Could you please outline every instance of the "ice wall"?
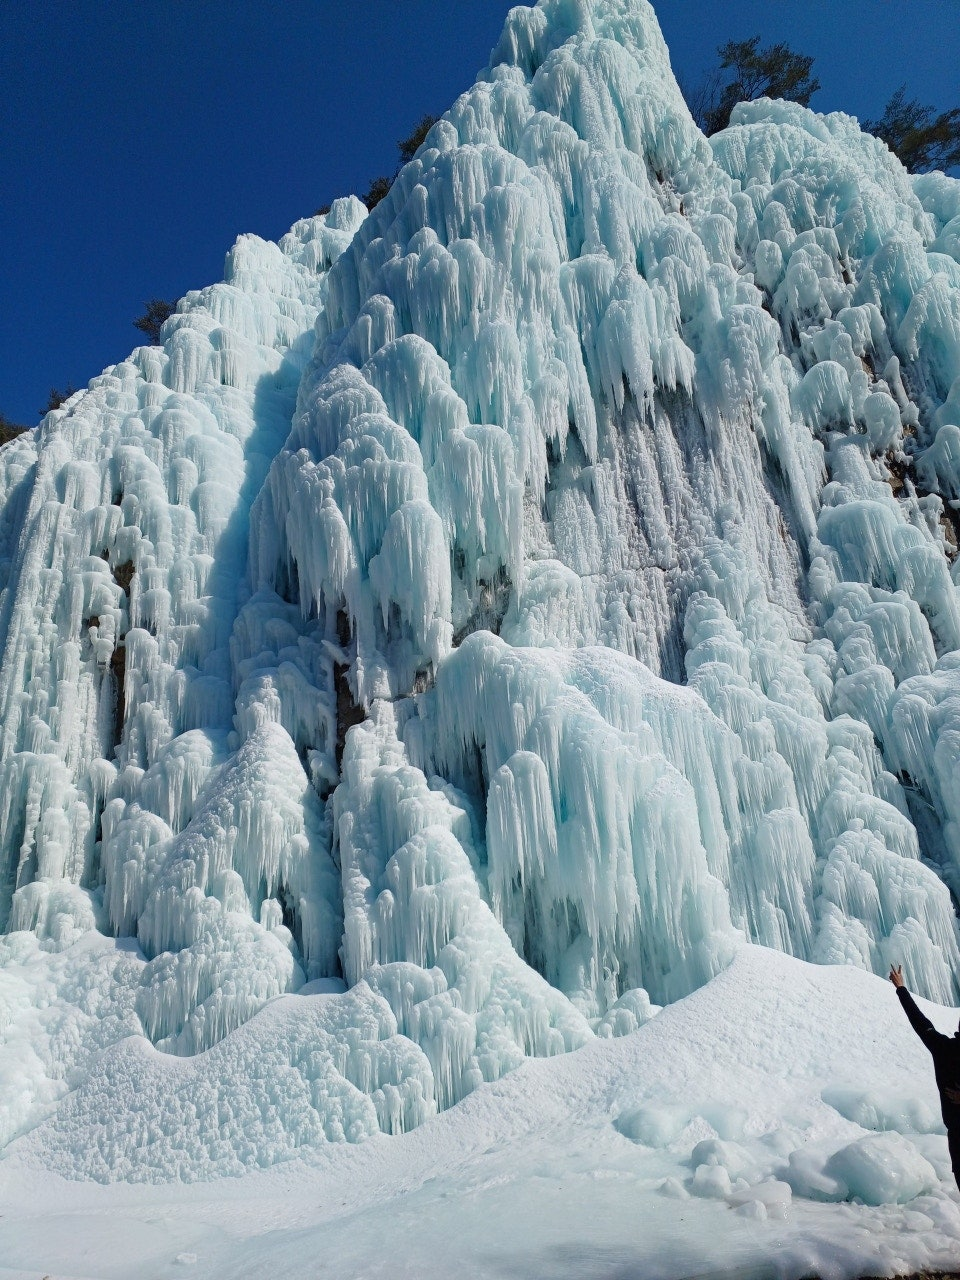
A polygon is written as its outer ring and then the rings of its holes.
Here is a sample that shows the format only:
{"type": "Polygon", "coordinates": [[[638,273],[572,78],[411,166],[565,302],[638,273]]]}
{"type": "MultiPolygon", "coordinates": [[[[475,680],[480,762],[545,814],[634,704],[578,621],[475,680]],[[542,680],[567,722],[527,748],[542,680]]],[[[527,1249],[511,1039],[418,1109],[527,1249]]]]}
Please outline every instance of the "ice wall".
{"type": "MultiPolygon", "coordinates": [[[[534,1054],[562,1053],[595,1034],[621,1033],[719,972],[742,936],[803,958],[876,970],[901,959],[919,991],[952,1000],[960,958],[951,890],[960,888],[960,657],[960,183],[937,174],[914,179],[850,118],[767,101],[739,106],[728,130],[707,142],[683,104],[653,12],[644,0],[545,0],[511,12],[487,70],[439,121],[373,214],[346,200],[271,245],[245,236],[228,257],[226,282],[187,297],[163,331],[163,347],[141,348],[1,454],[1,897],[13,1031],[30,1026],[34,976],[97,933],[136,939],[114,981],[98,969],[99,1017],[89,1024],[67,982],[45,978],[78,1034],[34,1064],[21,1126],[81,1077],[104,1024],[182,1055],[210,1047],[240,1026],[224,1061],[244,1061],[264,1002],[316,979],[337,985],[309,1077],[280,1027],[269,1053],[299,1080],[279,1145],[407,1127],[534,1054]]],[[[147,1169],[131,1127],[96,1176],[147,1169]]],[[[128,1085],[106,1083],[76,1107],[130,1106],[128,1085]]],[[[191,1170],[216,1164],[195,1130],[191,1170]]]]}
{"type": "Polygon", "coordinates": [[[204,1047],[250,1016],[270,996],[336,971],[341,917],[339,887],[320,804],[307,779],[302,731],[280,727],[280,705],[295,697],[315,750],[333,757],[332,728],[319,705],[331,668],[300,618],[274,596],[253,596],[245,582],[250,507],[286,435],[328,268],[366,214],[358,200],[337,201],[329,215],[299,222],[279,246],[243,236],[228,256],[224,283],[186,295],[164,329],[163,347],[141,347],[48,417],[31,437],[2,452],[6,482],[3,624],[0,862],[0,912],[9,933],[30,928],[49,949],[64,948],[90,928],[137,938],[147,958],[136,1003],[143,1030],[162,1045],[186,1051],[204,1047]],[[300,685],[310,686],[314,699],[297,697],[300,685]]]}

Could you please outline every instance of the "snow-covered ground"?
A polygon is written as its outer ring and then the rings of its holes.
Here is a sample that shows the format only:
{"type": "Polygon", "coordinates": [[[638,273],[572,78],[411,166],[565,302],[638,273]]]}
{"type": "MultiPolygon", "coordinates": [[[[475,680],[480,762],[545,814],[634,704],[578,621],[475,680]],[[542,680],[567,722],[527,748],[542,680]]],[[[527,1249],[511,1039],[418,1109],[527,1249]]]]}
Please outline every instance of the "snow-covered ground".
{"type": "MultiPolygon", "coordinates": [[[[324,1146],[266,1172],[192,1185],[107,1186],[61,1180],[41,1165],[50,1158],[44,1127],[13,1145],[0,1167],[0,1274],[4,1280],[197,1276],[257,1280],[269,1275],[438,1280],[451,1276],[565,1278],[798,1277],[817,1273],[826,1280],[960,1266],[960,1202],[950,1172],[929,1055],[913,1034],[888,982],[850,968],[815,966],[747,945],[723,974],[626,1037],[597,1041],[559,1058],[531,1061],[406,1135],[324,1146]]],[[[955,1031],[955,1012],[923,1004],[941,1030],[955,1031]]],[[[280,997],[278,1005],[323,1000],[323,996],[280,997]]]]}

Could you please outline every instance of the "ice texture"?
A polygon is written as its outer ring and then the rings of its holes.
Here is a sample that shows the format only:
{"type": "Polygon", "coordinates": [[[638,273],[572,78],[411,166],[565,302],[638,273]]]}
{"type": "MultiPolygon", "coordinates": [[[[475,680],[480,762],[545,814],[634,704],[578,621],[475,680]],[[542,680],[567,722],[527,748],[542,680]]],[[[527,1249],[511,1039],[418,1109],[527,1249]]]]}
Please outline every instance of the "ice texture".
{"type": "MultiPolygon", "coordinates": [[[[101,1178],[201,1177],[279,1161],[304,1145],[404,1131],[522,1063],[630,1032],[722,972],[744,939],[810,961],[880,971],[896,960],[917,992],[946,1003],[957,997],[960,866],[960,183],[939,174],[914,178],[852,118],[765,100],[738,106],[727,130],[707,141],[683,103],[653,11],[644,0],[547,0],[511,11],[488,67],[437,123],[371,215],[353,198],[299,223],[277,245],[243,236],[228,256],[224,282],[185,296],[154,347],[141,347],[0,453],[0,805],[0,925],[9,933],[0,979],[9,1030],[0,1051],[0,1090],[18,1132],[61,1106],[55,1159],[68,1172],[101,1178]],[[220,1125],[190,1100],[221,1072],[244,1120],[220,1125]],[[76,1031],[24,1051],[44,1000],[76,1031]],[[76,1149],[76,1134],[113,1111],[120,1117],[94,1159],[76,1149]],[[275,1071],[288,1083],[280,1095],[260,1086],[275,1071]]],[[[797,1176],[869,1198],[883,1168],[900,1170],[882,1194],[904,1199],[929,1182],[928,1166],[870,1141],[797,1176]]],[[[735,1193],[735,1152],[701,1150],[692,1188],[708,1199],[735,1193]]],[[[747,1214],[779,1212],[777,1194],[738,1205],[747,1214]]],[[[647,1116],[636,1134],[671,1129],[647,1116]]]]}

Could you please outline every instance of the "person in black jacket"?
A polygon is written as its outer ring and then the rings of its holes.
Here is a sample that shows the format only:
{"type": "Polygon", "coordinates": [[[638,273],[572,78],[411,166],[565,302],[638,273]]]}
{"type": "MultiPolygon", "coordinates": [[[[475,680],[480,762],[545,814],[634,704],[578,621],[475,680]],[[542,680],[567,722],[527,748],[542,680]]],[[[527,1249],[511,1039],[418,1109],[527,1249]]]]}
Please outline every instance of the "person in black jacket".
{"type": "Polygon", "coordinates": [[[940,1093],[942,1119],[947,1129],[948,1147],[955,1179],[960,1189],[960,1029],[951,1037],[936,1030],[931,1022],[919,1009],[905,985],[901,966],[891,969],[889,976],[912,1027],[933,1056],[936,1082],[940,1093]]]}

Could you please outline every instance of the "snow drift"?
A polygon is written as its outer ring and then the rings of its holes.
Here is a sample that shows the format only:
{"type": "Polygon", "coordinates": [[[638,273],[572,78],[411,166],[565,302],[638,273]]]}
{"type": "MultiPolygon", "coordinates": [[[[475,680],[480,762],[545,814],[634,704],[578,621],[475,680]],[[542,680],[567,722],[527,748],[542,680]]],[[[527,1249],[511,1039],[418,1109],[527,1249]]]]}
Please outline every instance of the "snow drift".
{"type": "MultiPolygon", "coordinates": [[[[951,1171],[929,1056],[910,1028],[887,981],[847,966],[814,966],[768,949],[742,946],[722,974],[626,1037],[593,1040],[579,1052],[534,1059],[399,1138],[376,1133],[363,1143],[310,1141],[298,1158],[209,1183],[105,1184],[59,1178],[48,1166],[88,1139],[99,1120],[93,1091],[75,1094],[61,1109],[61,1123],[33,1146],[25,1139],[0,1164],[0,1274],[7,1280],[202,1276],[211,1280],[252,1280],[318,1265],[331,1280],[438,1280],[463,1272],[482,1280],[610,1280],[611,1275],[671,1280],[700,1277],[854,1277],[955,1271],[960,1252],[960,1206],[946,1188],[951,1171]]],[[[289,1094],[292,1072],[255,1069],[250,1039],[269,1056],[287,1036],[317,1036],[316,1008],[331,997],[295,994],[281,998],[210,1052],[179,1060],[175,1089],[166,1071],[167,1103],[185,1123],[186,1149],[198,1136],[188,1109],[220,1091],[222,1137],[209,1168],[232,1156],[239,1121],[257,1142],[259,1108],[289,1094]]],[[[142,1065],[155,1051],[131,1039],[129,1096],[142,1085],[142,1065]]],[[[956,1027],[955,1012],[928,1008],[941,1030],[956,1027]]]]}

